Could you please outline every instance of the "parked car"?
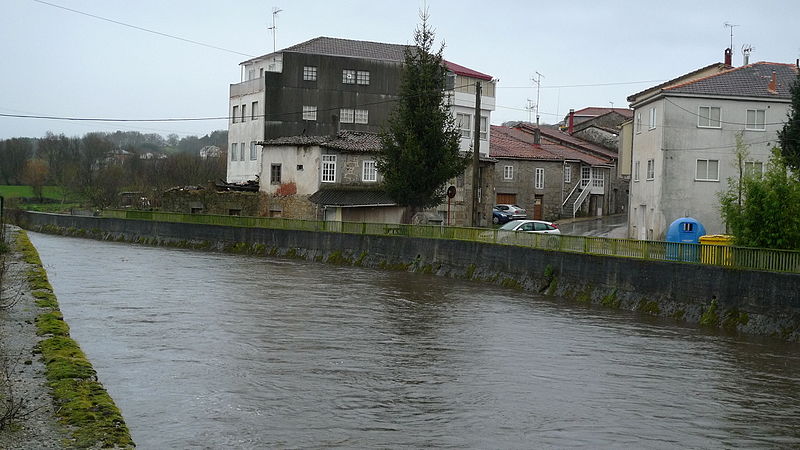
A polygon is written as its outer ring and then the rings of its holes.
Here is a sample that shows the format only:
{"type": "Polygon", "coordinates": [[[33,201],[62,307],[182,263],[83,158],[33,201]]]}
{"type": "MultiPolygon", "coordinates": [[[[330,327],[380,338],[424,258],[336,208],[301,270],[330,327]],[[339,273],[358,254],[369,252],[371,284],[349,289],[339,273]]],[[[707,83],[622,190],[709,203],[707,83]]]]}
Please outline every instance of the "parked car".
{"type": "Polygon", "coordinates": [[[500,227],[500,230],[511,231],[519,231],[533,233],[556,234],[561,234],[557,224],[550,222],[538,220],[513,220],[500,227]]]}
{"type": "Polygon", "coordinates": [[[513,220],[522,219],[527,219],[527,214],[526,210],[522,208],[517,205],[509,204],[499,204],[494,206],[494,208],[498,209],[504,212],[507,212],[511,214],[513,220]]]}
{"type": "Polygon", "coordinates": [[[492,213],[493,215],[492,220],[493,224],[504,224],[512,220],[513,214],[493,207],[492,213]]]}

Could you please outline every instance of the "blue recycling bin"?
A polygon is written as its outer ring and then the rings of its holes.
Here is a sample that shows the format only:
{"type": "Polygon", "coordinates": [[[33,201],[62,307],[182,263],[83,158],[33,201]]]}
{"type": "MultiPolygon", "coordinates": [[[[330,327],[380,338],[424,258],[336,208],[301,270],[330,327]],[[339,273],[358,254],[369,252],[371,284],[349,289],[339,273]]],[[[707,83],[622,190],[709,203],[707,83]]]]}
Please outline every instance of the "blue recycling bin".
{"type": "Polygon", "coordinates": [[[689,217],[685,217],[676,220],[669,225],[666,236],[667,244],[666,258],[670,260],[689,262],[698,262],[700,257],[699,244],[700,237],[706,234],[704,226],[696,219],[689,217]]]}

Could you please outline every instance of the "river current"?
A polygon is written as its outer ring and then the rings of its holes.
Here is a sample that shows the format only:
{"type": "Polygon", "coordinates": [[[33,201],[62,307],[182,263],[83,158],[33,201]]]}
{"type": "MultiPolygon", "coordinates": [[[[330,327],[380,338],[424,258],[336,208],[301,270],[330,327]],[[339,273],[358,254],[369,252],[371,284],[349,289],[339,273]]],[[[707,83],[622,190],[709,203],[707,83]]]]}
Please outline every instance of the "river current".
{"type": "Polygon", "coordinates": [[[339,266],[303,261],[158,248],[30,233],[49,275],[72,334],[92,362],[102,382],[121,409],[138,448],[387,448],[410,447],[493,448],[619,448],[800,447],[800,347],[770,340],[746,339],[626,312],[586,306],[486,284],[415,274],[339,266]]]}

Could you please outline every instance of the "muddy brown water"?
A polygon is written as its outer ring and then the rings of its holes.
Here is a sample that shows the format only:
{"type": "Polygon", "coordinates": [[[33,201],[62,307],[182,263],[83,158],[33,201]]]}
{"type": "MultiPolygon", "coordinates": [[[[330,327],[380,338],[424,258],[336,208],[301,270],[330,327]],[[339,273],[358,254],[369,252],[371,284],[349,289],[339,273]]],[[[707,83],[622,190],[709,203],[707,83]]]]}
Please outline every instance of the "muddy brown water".
{"type": "Polygon", "coordinates": [[[121,409],[139,449],[190,448],[384,448],[409,447],[498,448],[631,447],[635,448],[800,447],[800,347],[769,340],[744,339],[619,311],[593,308],[484,284],[420,275],[287,260],[148,247],[30,233],[49,275],[72,334],[90,358],[100,378],[121,409]]]}

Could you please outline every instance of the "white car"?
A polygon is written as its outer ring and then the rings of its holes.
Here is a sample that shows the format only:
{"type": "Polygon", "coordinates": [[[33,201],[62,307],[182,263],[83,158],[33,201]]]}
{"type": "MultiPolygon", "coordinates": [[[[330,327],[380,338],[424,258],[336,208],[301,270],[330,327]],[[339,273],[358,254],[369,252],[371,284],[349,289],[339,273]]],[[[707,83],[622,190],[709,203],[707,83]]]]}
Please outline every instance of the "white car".
{"type": "Polygon", "coordinates": [[[561,234],[557,224],[550,222],[538,220],[513,220],[500,227],[499,230],[512,231],[519,231],[532,233],[555,234],[561,234]]]}

